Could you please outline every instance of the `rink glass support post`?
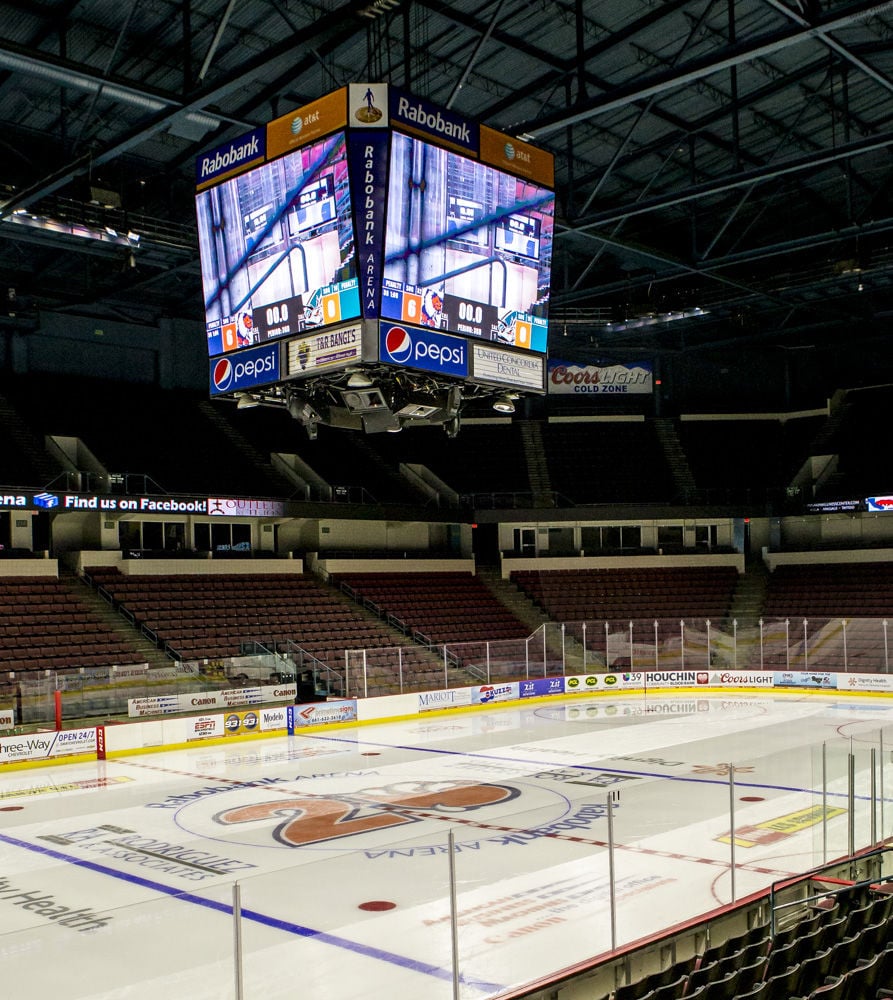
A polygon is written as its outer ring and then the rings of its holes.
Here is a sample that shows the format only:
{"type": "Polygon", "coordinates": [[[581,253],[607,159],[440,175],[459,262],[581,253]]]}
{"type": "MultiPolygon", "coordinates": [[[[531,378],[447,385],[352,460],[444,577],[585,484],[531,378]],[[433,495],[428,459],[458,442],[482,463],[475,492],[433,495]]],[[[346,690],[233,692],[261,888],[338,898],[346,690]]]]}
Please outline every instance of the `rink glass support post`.
{"type": "Polygon", "coordinates": [[[449,886],[451,941],[452,969],[452,992],[453,1000],[459,1000],[460,996],[459,983],[459,949],[456,862],[455,835],[451,826],[448,831],[449,886]]]}
{"type": "Polygon", "coordinates": [[[491,672],[490,649],[490,642],[488,639],[485,643],[486,657],[486,670],[487,684],[491,684],[491,672]]]}
{"type": "Polygon", "coordinates": [[[235,882],[232,887],[233,940],[235,1000],[243,1000],[244,995],[243,980],[243,967],[241,921],[241,891],[239,882],[235,882]]]}
{"type": "Polygon", "coordinates": [[[362,651],[364,690],[364,697],[368,697],[368,687],[367,664],[367,651],[364,647],[362,651]]]}
{"type": "Polygon", "coordinates": [[[827,744],[823,742],[822,747],[822,816],[823,838],[823,863],[827,863],[828,857],[827,804],[827,744]]]}
{"type": "Polygon", "coordinates": [[[883,619],[882,623],[883,627],[884,643],[884,672],[889,673],[888,650],[888,638],[887,627],[888,623],[887,619],[883,619]]]}
{"type": "Polygon", "coordinates": [[[847,634],[847,619],[842,619],[843,648],[844,672],[848,672],[848,657],[847,634]]]}
{"type": "Polygon", "coordinates": [[[566,635],[566,625],[562,621],[561,626],[561,648],[562,670],[562,675],[566,675],[565,639],[566,635]]]}
{"type": "Polygon", "coordinates": [[[870,751],[870,844],[872,848],[876,846],[878,842],[877,829],[877,767],[877,750],[873,746],[870,751]]]}
{"type": "Polygon", "coordinates": [[[630,669],[635,670],[634,659],[634,638],[633,631],[634,627],[632,619],[629,622],[629,649],[630,669]]]}
{"type": "Polygon", "coordinates": [[[685,670],[685,622],[681,618],[680,623],[680,669],[685,670]]]}
{"type": "Polygon", "coordinates": [[[733,619],[733,669],[737,670],[737,619],[733,619]]]}
{"type": "Polygon", "coordinates": [[[610,913],[611,947],[612,952],[616,950],[617,942],[616,895],[614,846],[613,800],[613,796],[609,793],[607,799],[608,854],[609,877],[610,913]]]}
{"type": "Polygon", "coordinates": [[[762,617],[759,621],[760,655],[760,670],[764,670],[764,659],[763,636],[763,629],[764,623],[762,617]]]}
{"type": "Polygon", "coordinates": [[[790,623],[789,619],[785,619],[786,652],[786,670],[790,671],[790,643],[789,641],[790,635],[789,631],[790,623]]]}
{"type": "Polygon", "coordinates": [[[525,640],[525,676],[529,681],[530,675],[530,658],[529,647],[530,635],[525,640]]]}
{"type": "Polygon", "coordinates": [[[803,663],[804,671],[808,671],[808,621],[805,617],[803,620],[803,663]]]}
{"type": "Polygon", "coordinates": [[[586,622],[582,621],[582,635],[583,657],[583,661],[582,670],[583,674],[587,674],[587,658],[586,635],[586,622]]]}
{"type": "Polygon", "coordinates": [[[444,687],[445,691],[449,687],[448,680],[448,661],[447,644],[443,643],[443,656],[444,678],[444,687]]]}
{"type": "Polygon", "coordinates": [[[659,670],[659,624],[657,619],[654,619],[653,623],[654,635],[654,666],[655,670],[659,670]]]}
{"type": "Polygon", "coordinates": [[[610,670],[609,640],[609,624],[607,619],[604,624],[605,638],[605,665],[606,669],[610,670]]]}
{"type": "Polygon", "coordinates": [[[399,687],[401,694],[403,693],[403,674],[402,651],[403,646],[398,646],[398,665],[399,687]]]}
{"type": "Polygon", "coordinates": [[[734,776],[735,768],[733,764],[729,764],[729,799],[730,821],[730,870],[731,902],[734,904],[736,900],[736,854],[735,813],[735,780],[734,776]]]}
{"type": "Polygon", "coordinates": [[[848,804],[848,857],[853,858],[855,850],[855,756],[852,751],[852,740],[851,747],[848,756],[848,786],[847,790],[848,804]]]}
{"type": "Polygon", "coordinates": [[[705,620],[706,640],[706,668],[709,669],[711,660],[710,651],[710,635],[711,623],[710,619],[705,620]]]}

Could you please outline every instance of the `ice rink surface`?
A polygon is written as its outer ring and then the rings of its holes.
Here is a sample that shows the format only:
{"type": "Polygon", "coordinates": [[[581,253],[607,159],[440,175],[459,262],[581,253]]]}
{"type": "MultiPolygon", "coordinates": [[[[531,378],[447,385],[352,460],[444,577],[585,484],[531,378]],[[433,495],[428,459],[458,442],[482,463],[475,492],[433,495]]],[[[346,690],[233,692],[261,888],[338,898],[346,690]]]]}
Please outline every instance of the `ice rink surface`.
{"type": "Polygon", "coordinates": [[[861,847],[893,828],[892,702],[792,694],[776,696],[583,697],[388,723],[0,774],[0,974],[17,1000],[71,998],[234,999],[239,979],[246,1000],[305,997],[317,1000],[450,1000],[452,988],[448,834],[454,835],[461,997],[484,998],[611,949],[610,862],[615,866],[616,943],[631,942],[846,853],[851,829],[861,847]],[[852,815],[848,779],[850,753],[856,765],[852,815]]]}

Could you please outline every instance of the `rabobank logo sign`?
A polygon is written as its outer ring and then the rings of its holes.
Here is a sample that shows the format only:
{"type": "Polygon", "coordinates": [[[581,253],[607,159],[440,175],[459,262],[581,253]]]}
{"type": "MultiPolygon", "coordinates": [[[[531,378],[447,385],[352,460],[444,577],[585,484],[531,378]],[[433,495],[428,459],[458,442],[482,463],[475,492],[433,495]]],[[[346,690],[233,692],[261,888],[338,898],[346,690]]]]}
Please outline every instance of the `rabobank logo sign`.
{"type": "Polygon", "coordinates": [[[380,327],[380,345],[379,358],[382,363],[411,367],[440,374],[465,378],[469,372],[467,343],[464,339],[401,325],[382,323],[380,327]]]}
{"type": "Polygon", "coordinates": [[[220,176],[263,161],[266,153],[266,128],[259,128],[236,139],[202,154],[196,161],[196,183],[200,188],[220,176]]]}
{"type": "Polygon", "coordinates": [[[259,348],[240,352],[234,355],[222,357],[211,362],[210,375],[210,395],[226,394],[249,389],[253,387],[278,381],[280,377],[279,352],[279,344],[275,343],[259,348]]]}
{"type": "Polygon", "coordinates": [[[479,137],[478,128],[460,115],[416,97],[403,93],[395,88],[390,88],[389,96],[391,123],[399,127],[401,125],[408,130],[429,135],[435,140],[451,145],[457,146],[476,154],[479,148],[479,137]]]}

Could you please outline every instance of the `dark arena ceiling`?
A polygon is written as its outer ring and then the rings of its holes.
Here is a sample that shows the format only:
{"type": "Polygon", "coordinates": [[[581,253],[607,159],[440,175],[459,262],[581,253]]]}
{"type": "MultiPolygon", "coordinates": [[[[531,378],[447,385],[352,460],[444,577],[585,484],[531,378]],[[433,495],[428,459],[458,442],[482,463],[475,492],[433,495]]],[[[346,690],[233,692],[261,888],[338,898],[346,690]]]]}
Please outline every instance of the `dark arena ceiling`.
{"type": "Polygon", "coordinates": [[[162,317],[200,319],[202,302],[193,209],[194,161],[198,153],[353,81],[386,81],[548,149],[556,156],[557,213],[549,353],[578,360],[766,344],[801,350],[834,341],[868,344],[886,339],[893,302],[893,3],[834,0],[512,0],[305,2],[294,0],[16,0],[0,4],[0,285],[11,304],[1,321],[26,325],[43,309],[155,325],[162,317]],[[85,238],[27,223],[33,217],[139,235],[139,245],[85,238]]]}

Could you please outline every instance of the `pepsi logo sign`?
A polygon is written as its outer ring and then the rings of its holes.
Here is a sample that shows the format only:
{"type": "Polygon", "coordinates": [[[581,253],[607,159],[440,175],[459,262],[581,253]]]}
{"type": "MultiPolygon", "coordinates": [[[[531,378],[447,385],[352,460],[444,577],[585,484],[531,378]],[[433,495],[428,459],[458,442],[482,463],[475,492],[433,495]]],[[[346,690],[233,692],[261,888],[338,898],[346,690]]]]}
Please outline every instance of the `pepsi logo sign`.
{"type": "Polygon", "coordinates": [[[380,360],[386,363],[409,366],[442,374],[460,377],[468,377],[468,357],[467,342],[462,338],[442,334],[432,331],[382,324],[380,334],[380,360]]]}
{"type": "Polygon", "coordinates": [[[390,329],[385,336],[385,350],[388,358],[398,364],[406,363],[411,356],[413,344],[411,338],[406,330],[401,327],[395,326],[390,329]]]}
{"type": "Polygon", "coordinates": [[[241,352],[232,357],[224,357],[212,362],[210,377],[212,393],[226,393],[246,389],[256,385],[274,382],[279,378],[279,344],[274,344],[258,349],[241,352]]]}
{"type": "Polygon", "coordinates": [[[233,377],[233,365],[229,359],[224,358],[217,361],[214,367],[212,375],[214,386],[219,392],[224,392],[230,387],[233,377]]]}

